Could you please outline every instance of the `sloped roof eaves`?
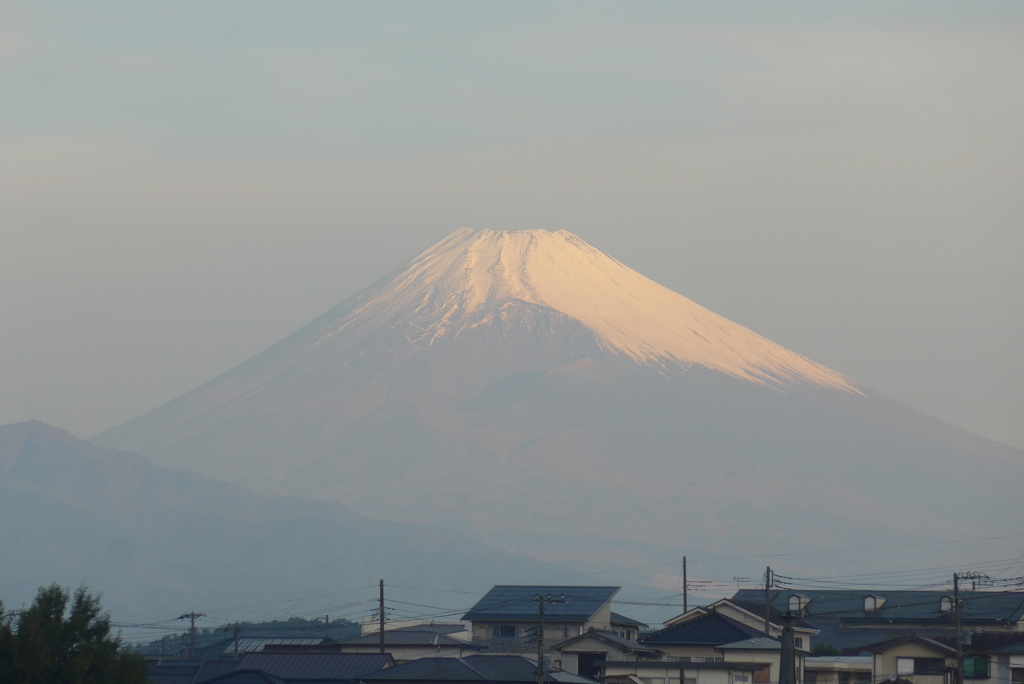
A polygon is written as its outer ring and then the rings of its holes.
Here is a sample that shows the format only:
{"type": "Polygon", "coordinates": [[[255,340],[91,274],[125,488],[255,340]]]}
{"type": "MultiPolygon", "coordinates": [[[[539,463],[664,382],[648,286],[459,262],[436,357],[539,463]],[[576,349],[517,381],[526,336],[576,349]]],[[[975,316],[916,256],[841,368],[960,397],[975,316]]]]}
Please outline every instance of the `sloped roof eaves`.
{"type": "Polygon", "coordinates": [[[663,644],[680,644],[720,645],[764,636],[762,632],[721,614],[712,612],[689,621],[641,637],[639,641],[644,644],[656,645],[663,644]]]}
{"type": "MultiPolygon", "coordinates": [[[[764,610],[765,607],[763,601],[760,603],[730,599],[727,599],[728,602],[756,616],[763,618],[764,610]]],[[[780,628],[783,624],[783,612],[769,604],[769,621],[780,628]]],[[[813,626],[801,619],[794,621],[794,626],[810,630],[815,630],[813,626]]]]}
{"type": "Polygon", "coordinates": [[[360,680],[373,681],[389,680],[402,681],[479,681],[486,679],[478,672],[469,666],[460,658],[423,658],[404,663],[359,677],[360,680]]]}
{"type": "Polygon", "coordinates": [[[208,681],[209,684],[286,684],[285,680],[280,678],[258,670],[237,670],[237,671],[225,674],[208,681]]]}
{"type": "MultiPolygon", "coordinates": [[[[480,648],[472,644],[453,638],[441,633],[432,631],[396,631],[385,631],[385,646],[458,646],[470,648],[480,648]]],[[[337,642],[341,645],[374,645],[379,644],[380,639],[379,634],[359,636],[337,642]]]]}
{"type": "Polygon", "coordinates": [[[550,603],[545,606],[546,619],[555,622],[562,621],[583,622],[591,617],[620,590],[618,586],[548,586],[496,585],[461,618],[474,621],[521,621],[536,620],[538,616],[537,595],[559,598],[564,596],[566,603],[550,603]]]}
{"type": "Polygon", "coordinates": [[[644,623],[619,613],[612,611],[611,614],[611,624],[640,627],[648,627],[648,623],[644,623]]]}
{"type": "Polygon", "coordinates": [[[657,651],[643,644],[621,637],[614,633],[591,628],[583,634],[573,637],[554,646],[552,650],[564,650],[571,645],[587,639],[596,639],[610,644],[627,652],[652,653],[656,653],[657,651]]]}
{"type": "Polygon", "coordinates": [[[901,644],[914,641],[930,646],[940,651],[948,653],[956,653],[956,649],[941,642],[915,633],[910,634],[883,641],[865,645],[860,648],[864,651],[878,653],[901,644]]]}

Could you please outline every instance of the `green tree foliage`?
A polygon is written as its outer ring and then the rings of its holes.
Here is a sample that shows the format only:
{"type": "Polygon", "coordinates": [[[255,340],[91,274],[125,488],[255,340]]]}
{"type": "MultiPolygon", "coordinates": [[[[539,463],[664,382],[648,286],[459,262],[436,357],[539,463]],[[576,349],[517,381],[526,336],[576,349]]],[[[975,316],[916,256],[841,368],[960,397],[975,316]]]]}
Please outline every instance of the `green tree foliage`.
{"type": "Polygon", "coordinates": [[[55,584],[40,588],[32,605],[27,609],[11,615],[0,626],[0,681],[12,684],[145,684],[148,680],[146,665],[140,656],[121,650],[119,638],[112,637],[109,617],[101,612],[99,600],[82,587],[72,593],[55,584]]]}
{"type": "Polygon", "coordinates": [[[836,656],[841,655],[841,651],[837,648],[827,643],[821,643],[814,646],[812,653],[813,656],[836,656]]]}

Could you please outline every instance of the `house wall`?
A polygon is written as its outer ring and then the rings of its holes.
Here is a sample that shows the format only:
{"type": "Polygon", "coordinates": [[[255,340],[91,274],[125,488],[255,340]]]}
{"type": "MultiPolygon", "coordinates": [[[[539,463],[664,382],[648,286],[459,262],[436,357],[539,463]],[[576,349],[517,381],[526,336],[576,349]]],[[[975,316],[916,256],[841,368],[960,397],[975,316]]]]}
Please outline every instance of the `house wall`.
{"type": "MultiPolygon", "coordinates": [[[[472,625],[472,640],[476,643],[491,644],[495,641],[491,635],[491,628],[495,626],[512,625],[516,628],[516,638],[521,639],[527,635],[532,635],[537,626],[537,622],[485,621],[475,621],[472,625]]],[[[545,623],[544,637],[546,644],[555,644],[570,638],[581,635],[585,630],[584,623],[545,623]]]]}
{"type": "Polygon", "coordinates": [[[642,661],[638,663],[622,662],[610,662],[605,665],[605,678],[629,675],[636,676],[646,684],[680,684],[679,673],[680,665],[684,668],[685,684],[752,684],[752,673],[742,671],[685,669],[686,663],[662,663],[654,665],[642,661]],[[747,682],[743,681],[742,677],[747,677],[747,682]]]}
{"type": "Polygon", "coordinates": [[[917,643],[905,643],[884,652],[874,654],[872,666],[872,678],[875,683],[897,676],[908,680],[914,684],[945,684],[946,675],[897,675],[897,658],[907,657],[918,658],[945,658],[947,667],[956,659],[948,658],[946,652],[917,643]]]}
{"type": "Polygon", "coordinates": [[[596,629],[608,631],[612,630],[611,619],[611,606],[610,602],[605,602],[591,617],[588,621],[584,630],[588,629],[592,627],[596,629]]]}

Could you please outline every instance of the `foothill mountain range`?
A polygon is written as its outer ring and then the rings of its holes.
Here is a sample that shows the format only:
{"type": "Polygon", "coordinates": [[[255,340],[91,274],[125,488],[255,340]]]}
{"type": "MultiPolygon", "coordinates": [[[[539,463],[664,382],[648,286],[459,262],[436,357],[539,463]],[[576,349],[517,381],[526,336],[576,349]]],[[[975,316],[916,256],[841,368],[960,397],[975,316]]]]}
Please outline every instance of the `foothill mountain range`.
{"type": "MultiPolygon", "coordinates": [[[[210,382],[85,442],[39,422],[0,427],[0,595],[24,597],[49,581],[95,586],[113,609],[186,610],[195,602],[234,603],[310,594],[331,586],[369,584],[385,572],[401,583],[450,587],[526,581],[611,568],[637,568],[700,553],[718,558],[808,554],[803,563],[813,570],[815,551],[906,542],[920,545],[906,566],[964,559],[942,541],[1019,534],[1024,520],[1024,453],[932,418],[788,350],[656,283],[566,232],[470,230],[463,228],[269,348],[210,382]]],[[[651,578],[638,570],[626,579],[641,586],[651,578]]],[[[867,555],[854,563],[858,570],[875,567],[867,555]]]]}

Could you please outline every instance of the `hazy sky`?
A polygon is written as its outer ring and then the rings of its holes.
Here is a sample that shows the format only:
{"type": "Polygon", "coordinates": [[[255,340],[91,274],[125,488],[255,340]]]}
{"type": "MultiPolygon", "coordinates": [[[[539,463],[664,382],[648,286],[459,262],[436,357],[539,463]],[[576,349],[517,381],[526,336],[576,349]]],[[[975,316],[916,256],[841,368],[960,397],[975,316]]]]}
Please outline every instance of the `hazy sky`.
{"type": "Polygon", "coordinates": [[[1010,2],[746,3],[103,3],[0,3],[0,424],[35,417],[87,437],[172,398],[256,353],[460,226],[499,229],[566,229],[670,288],[797,351],[924,411],[1024,449],[1024,5],[1010,2]]]}

